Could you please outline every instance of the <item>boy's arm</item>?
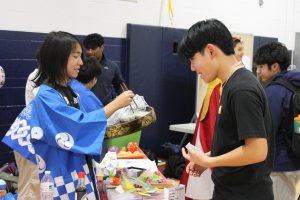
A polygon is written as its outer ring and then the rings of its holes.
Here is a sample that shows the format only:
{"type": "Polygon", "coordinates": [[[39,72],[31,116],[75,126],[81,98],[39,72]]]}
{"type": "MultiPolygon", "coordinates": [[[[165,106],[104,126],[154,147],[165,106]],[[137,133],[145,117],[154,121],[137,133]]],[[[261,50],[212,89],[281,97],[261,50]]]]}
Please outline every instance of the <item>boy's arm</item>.
{"type": "Polygon", "coordinates": [[[226,166],[243,166],[260,162],[264,161],[266,159],[268,151],[268,147],[267,140],[264,138],[248,138],[250,139],[245,139],[245,145],[239,147],[225,154],[215,157],[210,157],[210,159],[208,163],[211,167],[226,166]]]}
{"type": "Polygon", "coordinates": [[[209,167],[232,166],[243,166],[256,163],[261,162],[265,160],[268,152],[268,146],[266,138],[249,138],[245,140],[245,145],[239,147],[227,153],[214,157],[210,157],[198,151],[191,148],[187,148],[189,153],[186,153],[184,149],[182,151],[185,158],[196,164],[200,165],[204,167],[209,167]]]}

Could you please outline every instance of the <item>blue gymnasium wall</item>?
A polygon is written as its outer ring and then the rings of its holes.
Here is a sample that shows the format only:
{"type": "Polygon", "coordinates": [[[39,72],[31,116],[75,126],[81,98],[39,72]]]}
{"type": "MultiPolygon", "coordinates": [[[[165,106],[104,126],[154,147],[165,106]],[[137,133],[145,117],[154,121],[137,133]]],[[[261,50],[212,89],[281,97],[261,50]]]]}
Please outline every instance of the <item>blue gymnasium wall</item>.
{"type": "MultiPolygon", "coordinates": [[[[6,82],[4,87],[0,88],[0,141],[24,106],[25,106],[25,86],[27,78],[30,72],[32,72],[37,65],[35,57],[37,49],[42,43],[46,34],[42,33],[8,31],[0,30],[0,65],[4,68],[6,75],[6,82]]],[[[105,38],[105,55],[119,65],[124,75],[125,71],[126,47],[126,40],[121,38],[105,38]]],[[[0,166],[4,163],[13,161],[14,159],[12,151],[4,144],[0,142],[0,166]]],[[[84,36],[77,36],[82,40],[84,36]]]]}
{"type": "MultiPolygon", "coordinates": [[[[182,134],[168,131],[169,124],[188,123],[193,115],[195,102],[195,86],[196,78],[195,74],[191,72],[188,66],[182,65],[174,51],[177,41],[178,43],[186,30],[160,27],[137,25],[133,25],[129,24],[127,28],[127,39],[121,38],[105,38],[105,52],[106,56],[118,64],[130,88],[138,94],[143,95],[148,103],[155,108],[157,116],[157,122],[149,127],[143,130],[141,141],[141,147],[148,148],[155,152],[159,151],[159,145],[167,141],[178,143],[182,137],[182,134]]],[[[0,30],[0,64],[4,69],[6,73],[6,82],[3,88],[0,88],[0,140],[3,137],[8,129],[25,105],[25,85],[27,77],[37,64],[35,57],[36,51],[45,37],[45,33],[40,33],[9,31],[0,30]]],[[[11,150],[4,144],[0,142],[0,165],[14,160],[11,150]]],[[[277,41],[277,38],[273,38],[254,36],[254,51],[263,44],[273,41],[277,41]]],[[[82,40],[84,36],[77,36],[82,40]]]]}
{"type": "Polygon", "coordinates": [[[162,27],[128,24],[127,31],[128,64],[126,69],[126,73],[129,78],[129,87],[135,92],[143,96],[148,104],[155,109],[157,119],[156,123],[143,130],[140,143],[142,147],[150,149],[155,153],[159,153],[161,144],[168,142],[178,144],[183,137],[183,133],[173,132],[169,131],[169,124],[189,123],[193,116],[195,108],[196,74],[190,70],[190,66],[183,65],[178,56],[177,52],[177,45],[187,30],[162,27]]]}
{"type": "Polygon", "coordinates": [[[253,51],[254,54],[256,52],[258,48],[266,44],[273,42],[277,42],[278,40],[278,38],[268,37],[258,36],[254,36],[254,40],[253,51]]]}

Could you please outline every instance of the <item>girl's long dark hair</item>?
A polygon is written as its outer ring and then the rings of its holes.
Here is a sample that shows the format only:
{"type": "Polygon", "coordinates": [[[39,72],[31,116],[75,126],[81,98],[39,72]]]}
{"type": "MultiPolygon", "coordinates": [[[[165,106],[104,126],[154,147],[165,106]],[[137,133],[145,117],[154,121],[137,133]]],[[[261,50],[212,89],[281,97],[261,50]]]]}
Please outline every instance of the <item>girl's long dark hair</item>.
{"type": "Polygon", "coordinates": [[[54,87],[55,88],[60,83],[65,80],[67,66],[69,57],[72,51],[77,44],[81,45],[80,40],[75,36],[69,33],[60,31],[58,32],[50,32],[46,37],[42,45],[38,51],[37,55],[38,67],[38,74],[34,77],[33,82],[35,83],[35,87],[39,87],[41,84],[46,83],[54,87]]]}

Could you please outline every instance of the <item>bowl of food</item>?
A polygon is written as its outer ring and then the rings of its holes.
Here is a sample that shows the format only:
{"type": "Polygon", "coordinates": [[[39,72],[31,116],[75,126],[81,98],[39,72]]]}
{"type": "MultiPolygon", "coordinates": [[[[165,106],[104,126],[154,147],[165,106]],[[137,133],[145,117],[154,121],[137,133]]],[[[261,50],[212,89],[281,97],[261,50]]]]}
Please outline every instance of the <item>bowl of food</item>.
{"type": "Polygon", "coordinates": [[[154,109],[151,107],[147,107],[144,114],[139,113],[137,112],[133,113],[132,120],[114,125],[107,126],[105,138],[111,138],[118,137],[134,133],[147,127],[156,121],[156,117],[154,109]]]}

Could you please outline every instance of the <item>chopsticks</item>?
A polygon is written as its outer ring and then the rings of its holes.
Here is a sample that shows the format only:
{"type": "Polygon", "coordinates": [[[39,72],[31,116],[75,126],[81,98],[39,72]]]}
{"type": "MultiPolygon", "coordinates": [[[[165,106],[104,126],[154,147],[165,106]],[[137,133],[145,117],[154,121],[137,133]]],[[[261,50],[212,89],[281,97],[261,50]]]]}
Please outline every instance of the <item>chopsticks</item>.
{"type": "MultiPolygon", "coordinates": [[[[128,89],[128,88],[124,82],[123,81],[120,85],[123,91],[127,91],[128,89]]],[[[137,104],[134,100],[135,99],[132,99],[137,109],[138,108],[139,108],[137,104]]]]}
{"type": "MultiPolygon", "coordinates": [[[[123,92],[128,90],[128,88],[124,82],[120,83],[120,86],[123,91],[123,92]]],[[[136,103],[132,97],[132,100],[134,103],[137,109],[138,108],[139,108],[137,104],[136,103]]],[[[132,104],[129,104],[132,111],[134,114],[134,111],[131,105],[132,104]]]]}

